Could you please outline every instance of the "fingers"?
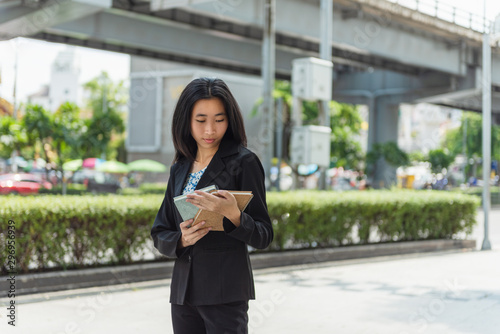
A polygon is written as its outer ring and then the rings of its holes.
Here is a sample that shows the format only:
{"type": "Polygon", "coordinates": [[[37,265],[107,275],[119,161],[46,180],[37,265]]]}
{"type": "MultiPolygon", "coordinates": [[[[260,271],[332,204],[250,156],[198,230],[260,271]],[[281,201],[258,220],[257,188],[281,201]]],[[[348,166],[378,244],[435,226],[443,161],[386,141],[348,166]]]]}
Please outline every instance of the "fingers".
{"type": "Polygon", "coordinates": [[[185,221],[180,224],[181,230],[184,229],[189,228],[193,222],[194,220],[195,219],[190,219],[186,221],[185,221]]]}
{"type": "Polygon", "coordinates": [[[213,194],[211,194],[199,191],[194,191],[196,192],[188,195],[187,196],[187,202],[191,203],[197,207],[201,209],[212,211],[216,210],[218,206],[217,202],[217,198],[218,197],[213,194]]]}
{"type": "Polygon", "coordinates": [[[230,192],[226,190],[219,190],[217,196],[217,197],[225,199],[230,201],[234,198],[235,199],[234,195],[230,192]]]}
{"type": "Polygon", "coordinates": [[[202,199],[203,201],[204,197],[196,194],[188,194],[187,197],[186,201],[193,204],[199,207],[202,203],[202,199]]]}
{"type": "Polygon", "coordinates": [[[208,233],[213,227],[204,228],[205,221],[199,222],[201,223],[194,225],[196,226],[191,226],[193,219],[190,219],[180,224],[182,236],[181,237],[182,247],[186,247],[194,244],[208,233]]]}

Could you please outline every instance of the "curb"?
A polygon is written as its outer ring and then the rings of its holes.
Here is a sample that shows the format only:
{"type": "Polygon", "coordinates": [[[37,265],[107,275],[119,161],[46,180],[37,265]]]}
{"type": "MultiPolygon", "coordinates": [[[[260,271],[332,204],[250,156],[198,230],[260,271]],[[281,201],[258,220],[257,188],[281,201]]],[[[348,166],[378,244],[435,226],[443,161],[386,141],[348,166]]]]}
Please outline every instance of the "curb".
{"type": "MultiPolygon", "coordinates": [[[[156,280],[171,278],[174,261],[169,261],[151,263],[126,265],[115,267],[107,267],[20,275],[15,277],[16,283],[16,294],[21,295],[75,289],[156,280]]],[[[296,265],[303,265],[322,262],[407,254],[454,250],[474,250],[476,246],[476,240],[428,240],[424,241],[417,241],[377,244],[306,250],[297,250],[281,252],[251,254],[250,257],[253,269],[258,269],[296,265]]],[[[1,298],[8,292],[10,284],[8,276],[0,276],[0,284],[1,298]]]]}

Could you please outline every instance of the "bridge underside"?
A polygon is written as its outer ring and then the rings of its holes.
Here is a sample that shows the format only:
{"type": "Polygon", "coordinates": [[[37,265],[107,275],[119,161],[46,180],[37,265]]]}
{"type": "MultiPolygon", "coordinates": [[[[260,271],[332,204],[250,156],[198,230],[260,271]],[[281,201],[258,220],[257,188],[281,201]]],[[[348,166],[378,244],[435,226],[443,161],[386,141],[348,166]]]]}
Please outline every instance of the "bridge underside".
{"type": "MultiPolygon", "coordinates": [[[[261,66],[262,14],[262,1],[235,1],[224,7],[213,1],[195,1],[200,4],[177,8],[171,8],[159,2],[115,0],[98,1],[92,0],[23,1],[7,0],[0,5],[0,38],[7,39],[20,36],[129,54],[250,74],[259,75],[261,66]]],[[[477,93],[475,75],[474,80],[467,79],[471,68],[477,73],[480,45],[475,34],[468,36],[469,42],[448,32],[430,34],[422,25],[414,24],[395,15],[389,16],[379,8],[355,1],[335,0],[334,5],[334,18],[332,50],[335,73],[344,76],[351,72],[387,70],[406,75],[411,78],[436,75],[449,78],[449,86],[437,96],[427,100],[432,103],[477,111],[481,111],[481,99],[474,98],[477,93]]],[[[290,77],[292,60],[299,57],[318,56],[319,44],[319,2],[310,0],[277,0],[276,77],[286,79],[290,77]]],[[[492,105],[495,113],[500,113],[500,105],[497,94],[500,90],[500,55],[494,53],[492,78],[495,95],[492,105]]]]}

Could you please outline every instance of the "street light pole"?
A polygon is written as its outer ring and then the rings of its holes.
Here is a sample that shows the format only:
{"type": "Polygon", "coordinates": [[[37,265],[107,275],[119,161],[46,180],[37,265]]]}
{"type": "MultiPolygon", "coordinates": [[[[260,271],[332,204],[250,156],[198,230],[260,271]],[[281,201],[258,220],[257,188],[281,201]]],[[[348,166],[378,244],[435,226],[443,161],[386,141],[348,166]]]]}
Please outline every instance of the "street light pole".
{"type": "Polygon", "coordinates": [[[491,160],[491,51],[489,26],[487,26],[486,15],[486,0],[484,2],[484,16],[485,22],[483,38],[482,70],[483,74],[482,81],[482,129],[483,134],[482,138],[483,168],[483,201],[484,223],[484,238],[481,250],[491,250],[491,245],[489,239],[489,222],[490,200],[490,186],[489,182],[490,178],[491,160]]]}
{"type": "MultiPolygon", "coordinates": [[[[331,62],[332,58],[332,48],[331,43],[332,39],[333,11],[333,0],[321,0],[320,5],[320,34],[321,38],[320,51],[320,58],[331,62]]],[[[326,100],[319,101],[320,111],[320,125],[330,127],[330,118],[329,107],[330,101],[326,100]]],[[[320,167],[319,188],[323,190],[327,189],[327,171],[329,166],[320,167]]]]}
{"type": "Polygon", "coordinates": [[[274,121],[274,106],[273,95],[275,71],[275,0],[266,0],[264,10],[264,33],[262,47],[262,68],[263,90],[263,125],[264,133],[263,137],[264,149],[264,154],[263,167],[265,171],[266,184],[266,188],[270,190],[271,184],[270,176],[271,166],[271,162],[273,157],[274,121]]]}
{"type": "MultiPolygon", "coordinates": [[[[15,53],[14,74],[13,100],[13,115],[14,121],[17,121],[17,91],[16,93],[17,87],[18,65],[18,40],[17,38],[14,42],[15,53]]],[[[17,151],[15,147],[14,148],[11,155],[11,170],[13,173],[17,173],[18,169],[17,162],[17,151]]]]}

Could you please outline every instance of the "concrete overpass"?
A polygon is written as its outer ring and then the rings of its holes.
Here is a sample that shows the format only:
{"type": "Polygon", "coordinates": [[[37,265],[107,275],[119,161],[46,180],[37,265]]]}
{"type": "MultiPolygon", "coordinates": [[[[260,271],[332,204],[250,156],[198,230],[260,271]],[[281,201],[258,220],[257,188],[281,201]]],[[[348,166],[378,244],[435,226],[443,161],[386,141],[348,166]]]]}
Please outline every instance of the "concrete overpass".
{"type": "MultiPolygon", "coordinates": [[[[113,0],[7,0],[0,3],[0,38],[5,39],[22,36],[131,54],[253,74],[260,74],[263,0],[250,1],[236,0],[229,1],[185,0],[184,3],[198,3],[194,5],[172,8],[169,4],[173,1],[113,0]]],[[[333,60],[336,66],[337,82],[352,73],[390,71],[419,80],[422,87],[451,92],[480,88],[481,34],[482,22],[471,16],[468,28],[385,0],[334,0],[333,37],[332,42],[333,60]]],[[[290,76],[292,60],[297,57],[316,56],[319,48],[319,0],[277,0],[277,77],[286,78],[290,76]]],[[[500,91],[500,51],[496,43],[494,47],[492,80],[495,91],[500,91]]],[[[435,99],[435,102],[451,103],[458,100],[456,93],[445,98],[435,99]]],[[[349,84],[335,84],[336,91],[345,90],[349,84]]],[[[480,110],[480,106],[465,101],[473,109],[480,110]]]]}
{"type": "MultiPolygon", "coordinates": [[[[334,99],[346,102],[368,104],[370,108],[370,123],[369,144],[397,139],[398,104],[421,101],[468,110],[481,111],[481,54],[482,32],[485,26],[482,19],[447,8],[436,2],[426,9],[424,0],[414,2],[418,8],[409,8],[387,0],[334,0],[332,51],[334,66],[334,99]]],[[[263,19],[263,0],[246,1],[242,0],[187,0],[183,1],[141,0],[44,0],[7,0],[0,3],[0,38],[4,40],[19,36],[125,53],[138,56],[249,75],[259,75],[261,67],[261,47],[263,19]],[[171,6],[174,2],[185,6],[171,6]]],[[[299,57],[318,56],[319,46],[319,0],[276,0],[276,77],[286,79],[290,77],[292,60],[299,57]]],[[[500,123],[500,49],[497,43],[492,43],[492,64],[493,120],[500,123]]]]}

